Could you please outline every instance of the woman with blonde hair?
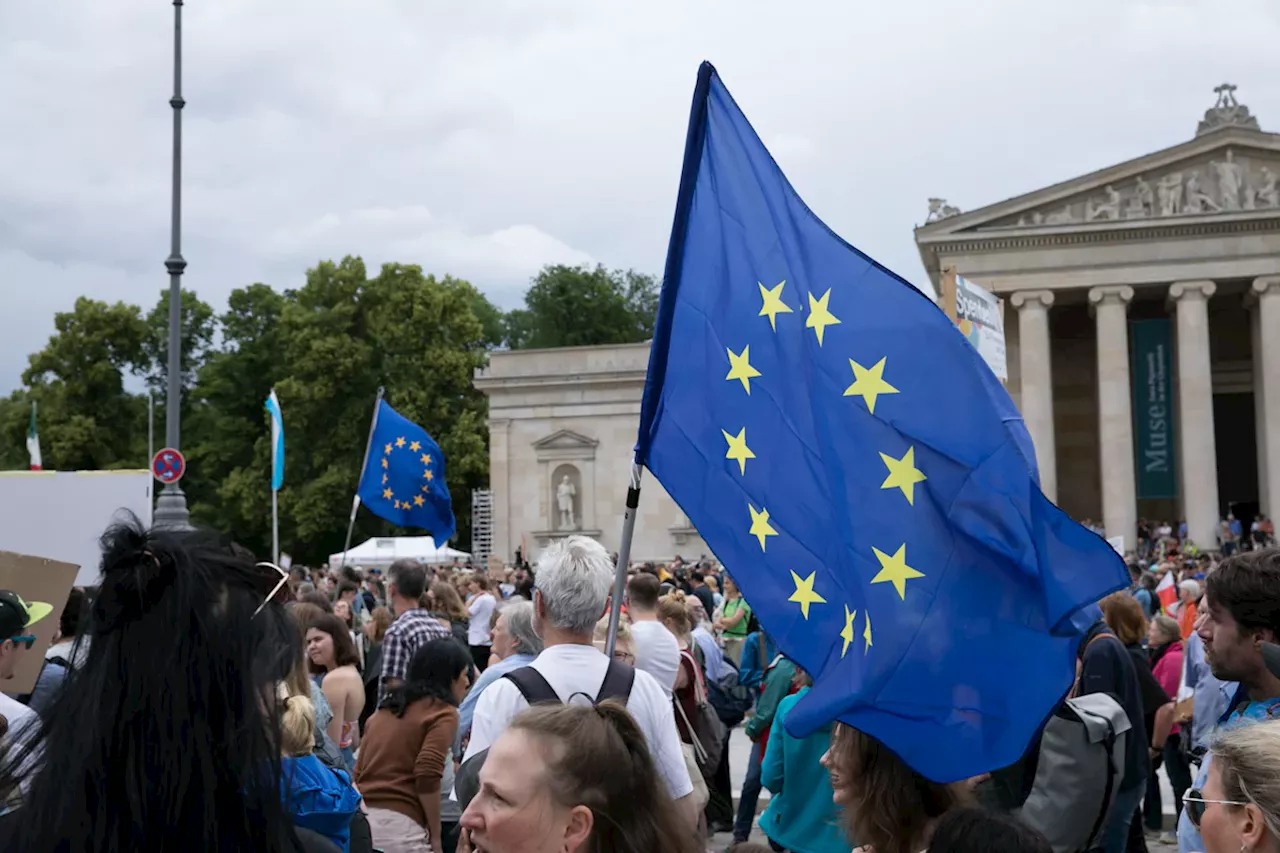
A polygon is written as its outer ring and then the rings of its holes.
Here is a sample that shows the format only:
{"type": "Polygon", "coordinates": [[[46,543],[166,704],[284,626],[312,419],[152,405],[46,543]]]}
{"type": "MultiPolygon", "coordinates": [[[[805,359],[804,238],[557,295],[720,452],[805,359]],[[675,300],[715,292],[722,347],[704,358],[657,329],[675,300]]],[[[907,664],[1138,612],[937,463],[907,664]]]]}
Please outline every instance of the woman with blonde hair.
{"type": "Polygon", "coordinates": [[[1210,748],[1212,757],[1204,789],[1190,789],[1184,799],[1188,816],[1201,835],[1205,853],[1277,853],[1280,849],[1280,765],[1280,721],[1270,721],[1231,729],[1220,735],[1210,748]]]}
{"type": "Polygon", "coordinates": [[[292,815],[296,824],[326,837],[344,851],[350,851],[351,823],[360,806],[360,798],[346,772],[328,767],[314,754],[315,713],[309,695],[294,691],[287,680],[277,686],[277,699],[280,707],[283,792],[286,810],[292,815]]]}
{"type": "Polygon", "coordinates": [[[704,848],[693,836],[662,785],[642,731],[621,701],[607,700],[592,707],[539,705],[520,713],[490,749],[479,775],[480,790],[462,815],[461,824],[466,843],[460,849],[499,853],[696,853],[704,848]]]}

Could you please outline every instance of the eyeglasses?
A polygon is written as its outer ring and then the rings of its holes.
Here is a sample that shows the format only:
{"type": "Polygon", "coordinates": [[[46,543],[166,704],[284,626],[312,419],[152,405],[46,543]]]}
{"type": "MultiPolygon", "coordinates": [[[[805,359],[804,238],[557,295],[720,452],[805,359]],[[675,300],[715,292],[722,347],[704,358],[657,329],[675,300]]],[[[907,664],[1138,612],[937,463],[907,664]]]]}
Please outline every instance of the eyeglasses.
{"type": "Polygon", "coordinates": [[[255,611],[253,615],[255,617],[270,602],[277,596],[286,585],[289,577],[288,572],[273,563],[264,561],[256,564],[255,567],[264,579],[263,587],[267,586],[278,577],[278,582],[266,593],[263,601],[255,611]]]}
{"type": "Polygon", "coordinates": [[[36,636],[24,635],[22,636],[15,636],[10,638],[15,645],[24,645],[27,650],[31,649],[36,641],[36,636]]]}
{"type": "Polygon", "coordinates": [[[613,654],[614,659],[621,662],[634,665],[635,659],[635,655],[624,651],[615,650],[613,654]]]}
{"type": "Polygon", "coordinates": [[[1211,804],[1242,806],[1249,805],[1245,802],[1210,799],[1204,799],[1202,790],[1197,788],[1190,788],[1184,796],[1183,800],[1193,827],[1199,829],[1206,805],[1211,804]]]}

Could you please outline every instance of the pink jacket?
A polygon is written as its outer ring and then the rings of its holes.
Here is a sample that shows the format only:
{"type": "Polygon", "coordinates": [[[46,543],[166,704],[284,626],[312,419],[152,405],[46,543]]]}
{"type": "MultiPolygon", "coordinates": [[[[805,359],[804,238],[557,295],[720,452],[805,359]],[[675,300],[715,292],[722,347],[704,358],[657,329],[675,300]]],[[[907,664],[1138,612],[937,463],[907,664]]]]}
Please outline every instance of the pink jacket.
{"type": "MultiPolygon", "coordinates": [[[[1171,699],[1175,702],[1181,681],[1183,658],[1184,654],[1182,641],[1176,641],[1170,645],[1166,652],[1153,667],[1153,674],[1155,678],[1171,699]]],[[[1170,734],[1177,734],[1180,730],[1180,726],[1174,725],[1170,734]]]]}

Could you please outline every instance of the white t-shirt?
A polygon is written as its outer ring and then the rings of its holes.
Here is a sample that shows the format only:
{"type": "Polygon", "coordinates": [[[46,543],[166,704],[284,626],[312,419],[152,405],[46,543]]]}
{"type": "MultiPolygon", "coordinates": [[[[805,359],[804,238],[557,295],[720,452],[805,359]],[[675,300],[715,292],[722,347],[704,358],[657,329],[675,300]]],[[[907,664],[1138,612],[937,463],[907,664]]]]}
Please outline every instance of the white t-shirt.
{"type": "MultiPolygon", "coordinates": [[[[659,775],[673,799],[680,799],[693,791],[670,700],[652,676],[638,669],[626,706],[644,734],[659,775]]],[[[610,660],[591,645],[556,645],[545,649],[531,664],[548,682],[563,701],[577,693],[582,693],[593,699],[598,694],[610,660]]],[[[482,692],[475,708],[470,740],[463,762],[492,745],[517,714],[529,707],[517,686],[508,679],[500,678],[482,692]]]]}
{"type": "Polygon", "coordinates": [[[474,646],[484,646],[491,645],[491,637],[489,627],[492,614],[496,606],[496,602],[493,596],[487,593],[480,593],[471,602],[468,607],[470,618],[468,629],[468,644],[474,646]]]}
{"type": "Polygon", "coordinates": [[[678,642],[673,634],[660,622],[643,620],[631,624],[632,643],[635,653],[635,667],[652,675],[670,699],[674,689],[680,663],[680,652],[678,642]]]}
{"type": "Polygon", "coordinates": [[[6,740],[11,746],[16,746],[24,742],[34,729],[28,732],[26,727],[38,725],[39,719],[35,711],[7,695],[0,693],[0,716],[4,716],[8,722],[9,730],[6,740]]]}

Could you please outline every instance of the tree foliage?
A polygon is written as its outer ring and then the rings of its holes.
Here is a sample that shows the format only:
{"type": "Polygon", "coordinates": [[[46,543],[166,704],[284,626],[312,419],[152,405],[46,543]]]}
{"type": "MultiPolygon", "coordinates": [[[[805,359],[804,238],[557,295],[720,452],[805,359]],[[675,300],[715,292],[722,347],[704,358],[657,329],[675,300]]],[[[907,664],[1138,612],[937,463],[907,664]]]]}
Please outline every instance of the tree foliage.
{"type": "MultiPolygon", "coordinates": [[[[446,480],[458,519],[457,542],[470,541],[470,492],[488,481],[487,399],[473,387],[474,374],[496,347],[540,347],[634,342],[651,337],[658,288],[654,278],[631,271],[547,266],[532,280],[523,308],[504,314],[466,280],[428,275],[417,265],[386,264],[372,278],[359,258],[349,257],[309,269],[302,288],[281,292],[259,282],[233,291],[221,316],[192,292],[181,292],[183,413],[180,442],[189,463],[183,483],[194,520],[229,534],[258,553],[268,554],[271,540],[269,427],[262,404],[273,387],[281,400],[286,432],[286,473],[279,499],[281,548],[312,564],[341,549],[378,389],[400,413],[424,427],[440,444],[447,462],[446,480]]],[[[130,304],[79,299],[72,310],[55,316],[55,332],[43,350],[30,357],[23,388],[0,400],[0,468],[26,468],[25,434],[32,400],[38,401],[40,434],[46,467],[64,470],[147,466],[147,388],[156,393],[156,445],[163,445],[169,314],[167,290],[149,312],[130,304]]],[[[353,541],[400,532],[365,510],[360,513],[353,541]]]]}
{"type": "Polygon", "coordinates": [[[525,298],[525,308],[511,311],[506,317],[506,341],[512,349],[582,346],[639,342],[652,338],[658,295],[658,284],[654,277],[632,271],[608,271],[602,265],[594,268],[554,265],[543,268],[533,280],[525,298]]]}

